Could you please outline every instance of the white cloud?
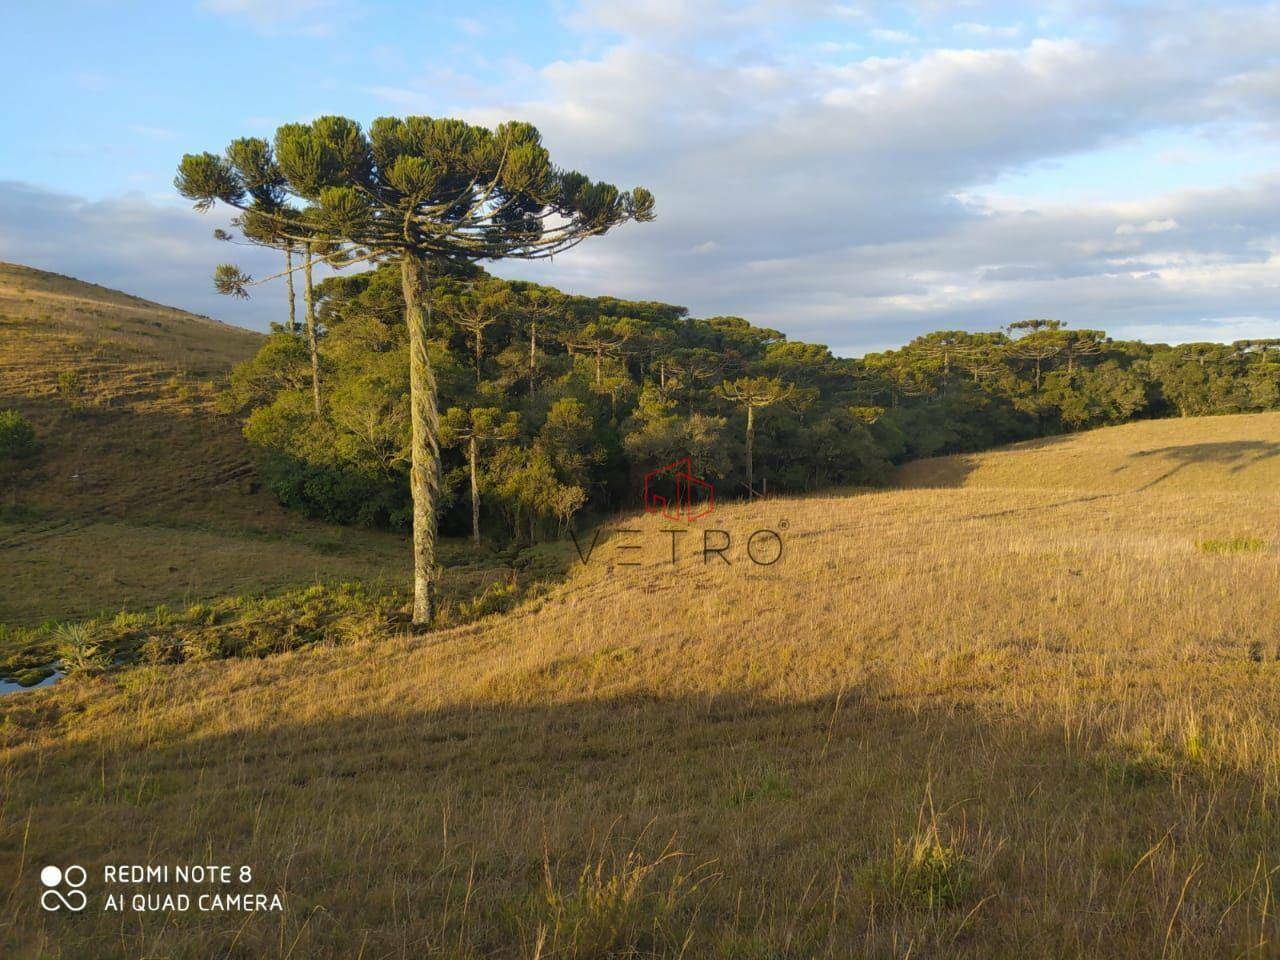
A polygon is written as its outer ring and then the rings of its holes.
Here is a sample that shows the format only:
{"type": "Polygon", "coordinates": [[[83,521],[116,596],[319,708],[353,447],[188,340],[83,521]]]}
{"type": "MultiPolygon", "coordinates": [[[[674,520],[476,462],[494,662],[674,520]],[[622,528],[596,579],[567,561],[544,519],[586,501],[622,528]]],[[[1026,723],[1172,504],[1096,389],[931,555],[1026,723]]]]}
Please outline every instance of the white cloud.
{"type": "Polygon", "coordinates": [[[720,35],[743,32],[792,16],[810,16],[823,13],[840,16],[854,15],[853,8],[816,0],[579,0],[564,19],[568,25],[582,32],[602,32],[632,38],[667,40],[695,35],[720,35]]]}
{"type": "Polygon", "coordinates": [[[1269,60],[1268,43],[1280,39],[1280,18],[1265,9],[1227,15],[1232,31],[1218,30],[1207,13],[1174,26],[1155,17],[1116,20],[1109,28],[1116,38],[1032,38],[1022,45],[980,49],[931,49],[892,58],[870,57],[837,66],[788,57],[778,47],[732,46],[719,56],[688,57],[636,31],[594,56],[556,62],[541,70],[536,96],[469,111],[476,120],[526,116],[541,126],[556,159],[607,179],[650,186],[658,196],[658,220],[583,246],[548,269],[514,266],[501,269],[595,292],[670,299],[704,315],[735,312],[848,352],[906,340],[925,329],[962,324],[992,327],[1029,315],[1056,314],[1073,325],[1104,326],[1116,334],[1139,325],[1210,324],[1217,316],[1266,316],[1278,300],[1271,259],[1280,225],[1276,185],[1168,196],[1144,207],[1030,205],[1012,208],[971,196],[1007,172],[1161,130],[1196,129],[1263,116],[1267,105],[1240,97],[1227,115],[1221,106],[1239,76],[1251,76],[1269,60]],[[718,244],[691,257],[689,238],[711,234],[718,244]],[[1204,36],[1191,56],[1179,38],[1204,36]]]}
{"type": "Polygon", "coordinates": [[[1150,220],[1142,224],[1123,223],[1115,228],[1116,235],[1121,236],[1148,233],[1160,233],[1177,229],[1179,223],[1171,218],[1155,220],[1150,220]]]}
{"type": "Polygon", "coordinates": [[[897,29],[878,28],[874,28],[869,32],[873,38],[882,42],[898,44],[913,44],[918,42],[918,38],[909,32],[897,29]]]}
{"type": "Polygon", "coordinates": [[[1018,36],[1023,31],[1020,24],[998,26],[989,24],[973,22],[960,22],[955,25],[954,29],[959,32],[979,37],[1013,38],[1018,36]]]}

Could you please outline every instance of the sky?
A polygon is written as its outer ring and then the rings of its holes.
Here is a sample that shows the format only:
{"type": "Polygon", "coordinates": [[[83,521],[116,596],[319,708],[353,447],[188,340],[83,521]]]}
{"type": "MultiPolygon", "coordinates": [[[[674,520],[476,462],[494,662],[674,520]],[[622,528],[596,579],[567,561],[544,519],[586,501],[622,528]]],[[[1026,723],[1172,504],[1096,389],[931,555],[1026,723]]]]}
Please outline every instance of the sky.
{"type": "Polygon", "coordinates": [[[381,115],[455,116],[490,125],[513,117],[537,124],[555,163],[622,186],[645,185],[657,195],[657,222],[626,225],[547,264],[485,264],[497,275],[538,280],[571,291],[684,304],[696,316],[737,315],[850,356],[894,346],[934,329],[990,330],[1027,317],[1048,317],[1122,337],[1171,342],[1280,336],[1280,5],[1058,2],[1018,5],[971,0],[886,4],[808,0],[554,0],[550,3],[399,3],[388,0],[209,0],[142,3],[48,0],[7,10],[0,145],[0,258],[64,273],[256,329],[283,318],[283,288],[264,284],[248,302],[218,297],[210,280],[214,264],[231,259],[259,277],[276,271],[278,254],[216,242],[228,211],[197,212],[172,189],[173,172],[182,153],[220,150],[235,136],[270,136],[277,125],[337,112],[366,123],[381,115]]]}

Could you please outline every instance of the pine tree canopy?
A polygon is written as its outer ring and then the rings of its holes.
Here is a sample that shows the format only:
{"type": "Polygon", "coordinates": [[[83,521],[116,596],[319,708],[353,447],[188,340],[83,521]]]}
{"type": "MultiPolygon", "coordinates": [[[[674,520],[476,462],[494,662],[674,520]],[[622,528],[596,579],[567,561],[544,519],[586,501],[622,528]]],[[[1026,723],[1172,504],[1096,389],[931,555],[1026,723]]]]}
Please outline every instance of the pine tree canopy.
{"type": "Polygon", "coordinates": [[[535,126],[520,122],[503,123],[493,130],[454,119],[380,117],[366,132],[353,120],[329,115],[308,123],[279,126],[272,144],[257,138],[235,139],[221,156],[208,152],[183,156],[174,182],[179,192],[204,210],[219,200],[242,211],[238,224],[252,239],[305,242],[325,241],[366,250],[368,258],[407,250],[440,261],[550,257],[628,220],[653,220],[654,197],[642,187],[627,191],[554,166],[535,126]]]}

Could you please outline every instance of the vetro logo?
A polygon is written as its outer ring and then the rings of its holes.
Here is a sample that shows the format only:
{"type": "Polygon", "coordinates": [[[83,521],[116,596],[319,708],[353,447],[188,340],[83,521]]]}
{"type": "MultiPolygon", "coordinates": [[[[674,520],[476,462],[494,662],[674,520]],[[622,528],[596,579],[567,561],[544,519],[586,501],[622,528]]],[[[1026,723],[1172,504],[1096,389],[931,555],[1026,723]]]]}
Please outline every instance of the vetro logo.
{"type": "Polygon", "coordinates": [[[691,457],[685,457],[645,474],[643,496],[644,508],[647,513],[659,513],[668,519],[691,522],[711,513],[714,508],[714,489],[711,483],[692,476],[691,457]]]}
{"type": "Polygon", "coordinates": [[[80,888],[85,884],[87,877],[86,869],[76,864],[63,869],[53,865],[42,867],[40,874],[41,883],[47,888],[41,893],[41,906],[47,911],[54,912],[65,909],[71,912],[78,912],[84,909],[87,904],[87,896],[80,888]],[[61,888],[64,884],[67,888],[65,894],[61,888]]]}

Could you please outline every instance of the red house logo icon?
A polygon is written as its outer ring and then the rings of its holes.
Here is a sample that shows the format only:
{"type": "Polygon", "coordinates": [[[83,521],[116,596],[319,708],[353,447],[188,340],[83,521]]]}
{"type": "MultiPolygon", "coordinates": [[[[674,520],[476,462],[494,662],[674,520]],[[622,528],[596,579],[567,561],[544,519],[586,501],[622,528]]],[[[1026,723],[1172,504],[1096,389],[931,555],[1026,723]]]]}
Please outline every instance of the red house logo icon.
{"type": "Polygon", "coordinates": [[[668,519],[690,522],[710,514],[714,508],[714,490],[713,485],[692,475],[691,458],[685,457],[646,474],[644,480],[644,508],[647,513],[659,513],[668,519]]]}

